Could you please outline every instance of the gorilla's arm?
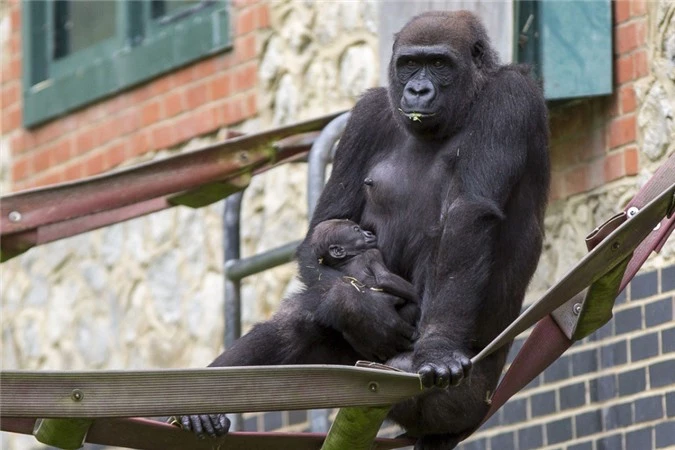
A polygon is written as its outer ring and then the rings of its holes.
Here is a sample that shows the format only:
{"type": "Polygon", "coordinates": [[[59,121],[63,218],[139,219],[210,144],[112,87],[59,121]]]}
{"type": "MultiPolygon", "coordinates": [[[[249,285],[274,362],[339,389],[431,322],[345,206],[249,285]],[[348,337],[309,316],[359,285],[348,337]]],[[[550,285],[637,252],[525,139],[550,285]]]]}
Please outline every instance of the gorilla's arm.
{"type": "Polygon", "coordinates": [[[473,109],[466,134],[471,137],[468,154],[458,168],[443,207],[442,231],[431,275],[425,292],[420,327],[421,336],[414,355],[414,365],[419,368],[425,385],[445,386],[458,383],[468,372],[471,365],[469,359],[515,318],[519,311],[524,293],[539,256],[542,233],[538,226],[548,191],[548,157],[546,153],[546,111],[539,91],[530,79],[511,68],[502,72],[485,88],[473,109]],[[448,313],[454,318],[448,321],[448,313]]]}
{"type": "Polygon", "coordinates": [[[419,304],[419,297],[414,287],[411,283],[399,276],[391,272],[385,265],[379,250],[372,249],[365,252],[364,257],[368,259],[366,262],[375,279],[375,287],[380,288],[387,292],[410,302],[419,304]]]}

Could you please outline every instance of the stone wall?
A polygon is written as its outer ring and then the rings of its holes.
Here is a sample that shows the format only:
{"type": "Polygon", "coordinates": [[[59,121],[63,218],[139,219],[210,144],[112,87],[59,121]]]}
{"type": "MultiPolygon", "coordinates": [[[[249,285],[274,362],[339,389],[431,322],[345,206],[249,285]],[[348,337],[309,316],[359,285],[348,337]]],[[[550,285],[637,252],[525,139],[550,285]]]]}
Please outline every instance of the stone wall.
{"type": "MultiPolygon", "coordinates": [[[[187,367],[205,365],[216,353],[222,340],[222,269],[221,204],[199,210],[177,208],[36,248],[2,265],[2,320],[5,346],[3,366],[29,368],[187,367]]],[[[260,116],[236,127],[247,133],[349,108],[363,90],[376,84],[374,2],[363,2],[357,8],[341,3],[286,2],[271,3],[270,28],[260,40],[260,116]]],[[[305,165],[283,166],[255,179],[245,195],[242,233],[245,256],[303,236],[306,226],[305,165]]],[[[285,292],[295,270],[291,265],[248,280],[244,288],[247,323],[268,316],[285,292]]],[[[217,132],[171,150],[149,153],[126,164],[158,158],[177,151],[189,151],[219,138],[217,132]]]]}
{"type": "MultiPolygon", "coordinates": [[[[260,122],[266,126],[278,126],[350,108],[365,89],[376,86],[378,73],[376,23],[377,17],[376,2],[303,2],[287,0],[271,3],[269,35],[263,40],[259,78],[261,91],[260,122]]],[[[307,227],[306,164],[285,165],[253,180],[243,199],[242,243],[244,255],[254,254],[303,237],[307,227]]],[[[275,309],[280,299],[298,286],[294,281],[296,266],[292,263],[245,279],[242,288],[244,326],[249,326],[256,320],[269,316],[275,309]]]]}
{"type": "MultiPolygon", "coordinates": [[[[552,112],[552,159],[554,171],[553,192],[556,199],[549,204],[546,220],[547,238],[539,267],[530,289],[529,300],[535,299],[564,274],[586,253],[583,239],[591,230],[622,209],[662,162],[675,151],[675,7],[671,1],[649,2],[646,10],[638,6],[641,2],[616,2],[615,8],[630,8],[622,25],[626,31],[639,25],[640,17],[645,17],[645,42],[635,41],[626,54],[617,54],[615,80],[620,87],[612,98],[590,100],[552,112]],[[583,156],[573,152],[587,152],[587,158],[606,151],[607,146],[609,150],[598,168],[593,161],[584,166],[583,156]],[[598,170],[611,180],[593,189],[593,175],[598,170]],[[617,141],[614,135],[635,136],[632,140],[617,141]],[[560,197],[560,192],[575,192],[574,186],[578,187],[576,196],[560,197]],[[637,164],[631,164],[627,156],[637,151],[637,164]],[[634,169],[637,176],[615,178],[615,174],[632,174],[634,169]],[[611,122],[605,127],[597,125],[604,120],[606,114],[611,122]],[[625,162],[616,165],[614,157],[620,155],[625,162]],[[628,71],[622,68],[625,60],[630,62],[628,71]],[[585,176],[576,176],[580,169],[585,169],[585,176]],[[569,185],[567,189],[558,187],[565,183],[569,185]],[[578,132],[589,128],[588,134],[578,132]],[[622,123],[621,129],[612,125],[622,123]],[[624,95],[633,90],[635,95],[624,95]]],[[[652,255],[645,265],[645,270],[668,266],[675,261],[675,238],[671,238],[658,255],[652,255]]],[[[615,10],[615,20],[624,15],[619,10],[615,10]]],[[[621,45],[615,42],[615,51],[619,53],[621,45]]]]}

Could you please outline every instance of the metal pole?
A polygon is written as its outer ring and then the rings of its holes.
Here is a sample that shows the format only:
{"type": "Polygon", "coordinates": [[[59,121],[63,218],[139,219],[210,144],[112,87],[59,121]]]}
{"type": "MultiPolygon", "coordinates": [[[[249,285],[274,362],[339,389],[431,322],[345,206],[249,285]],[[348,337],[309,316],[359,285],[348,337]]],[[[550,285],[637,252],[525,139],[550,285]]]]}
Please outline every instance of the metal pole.
{"type": "MultiPolygon", "coordinates": [[[[331,121],[322,131],[313,144],[308,157],[308,185],[307,189],[308,209],[308,217],[310,221],[317,203],[325,184],[326,178],[326,167],[332,159],[334,147],[345,129],[350,113],[349,112],[341,115],[331,121]]],[[[308,410],[310,426],[310,431],[315,432],[328,432],[330,424],[329,417],[330,411],[329,409],[308,410]]]]}
{"type": "MultiPolygon", "coordinates": [[[[226,274],[229,266],[240,258],[240,226],[241,204],[244,191],[228,196],[225,200],[225,205],[223,215],[223,229],[224,265],[226,274]]],[[[225,348],[229,348],[241,334],[241,283],[239,279],[232,280],[225,275],[224,304],[225,327],[224,334],[224,340],[225,348]]],[[[243,425],[242,414],[234,414],[229,417],[231,421],[231,430],[240,430],[243,425]]]]}
{"type": "Polygon", "coordinates": [[[326,175],[326,168],[328,164],[332,159],[332,150],[342,134],[345,128],[351,113],[347,112],[334,119],[325,127],[312,146],[308,158],[308,189],[307,193],[308,203],[308,218],[311,220],[314,210],[325,184],[326,175]]]}

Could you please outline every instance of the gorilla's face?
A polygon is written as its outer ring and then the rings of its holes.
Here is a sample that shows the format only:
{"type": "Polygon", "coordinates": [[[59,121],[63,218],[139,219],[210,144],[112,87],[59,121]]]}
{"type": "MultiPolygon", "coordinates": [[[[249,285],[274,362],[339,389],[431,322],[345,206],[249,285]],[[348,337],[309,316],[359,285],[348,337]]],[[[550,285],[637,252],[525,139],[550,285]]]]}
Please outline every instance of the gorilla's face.
{"type": "Polygon", "coordinates": [[[324,264],[335,267],[347,261],[354,256],[358,255],[366,251],[377,247],[377,238],[375,234],[369,231],[362,229],[359,225],[352,221],[344,219],[332,219],[319,223],[314,229],[311,242],[312,247],[316,255],[324,264]]]}
{"type": "Polygon", "coordinates": [[[482,27],[472,23],[473,18],[460,14],[439,14],[423,15],[415,19],[396,37],[389,69],[389,96],[391,105],[397,118],[409,132],[418,136],[429,138],[444,139],[463,127],[471,104],[480,86],[485,70],[494,65],[492,53],[485,54],[487,38],[482,27]]]}
{"type": "Polygon", "coordinates": [[[396,79],[402,89],[400,101],[400,112],[413,122],[422,123],[427,119],[436,116],[443,108],[442,98],[445,90],[457,74],[454,69],[457,65],[457,57],[451,54],[448,50],[441,46],[424,47],[414,46],[407,46],[400,49],[395,60],[396,79]]]}
{"type": "Polygon", "coordinates": [[[470,90],[472,69],[459,52],[449,46],[439,45],[426,46],[410,45],[402,45],[396,49],[392,62],[393,79],[389,88],[394,91],[392,102],[397,99],[396,109],[405,126],[413,133],[424,135],[443,135],[449,122],[455,122],[460,119],[460,114],[465,111],[473,94],[470,90]]]}

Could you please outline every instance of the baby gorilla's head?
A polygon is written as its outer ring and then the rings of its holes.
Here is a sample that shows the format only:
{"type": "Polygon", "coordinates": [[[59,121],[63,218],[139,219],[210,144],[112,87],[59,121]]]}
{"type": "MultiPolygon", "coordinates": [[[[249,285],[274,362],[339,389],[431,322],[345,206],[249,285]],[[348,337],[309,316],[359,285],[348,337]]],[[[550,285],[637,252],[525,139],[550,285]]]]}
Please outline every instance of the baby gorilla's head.
{"type": "Polygon", "coordinates": [[[333,267],[340,265],[357,255],[371,248],[376,248],[377,243],[377,239],[374,233],[362,229],[359,225],[352,221],[344,219],[332,219],[321,222],[314,228],[310,244],[313,251],[320,263],[333,267]]]}

